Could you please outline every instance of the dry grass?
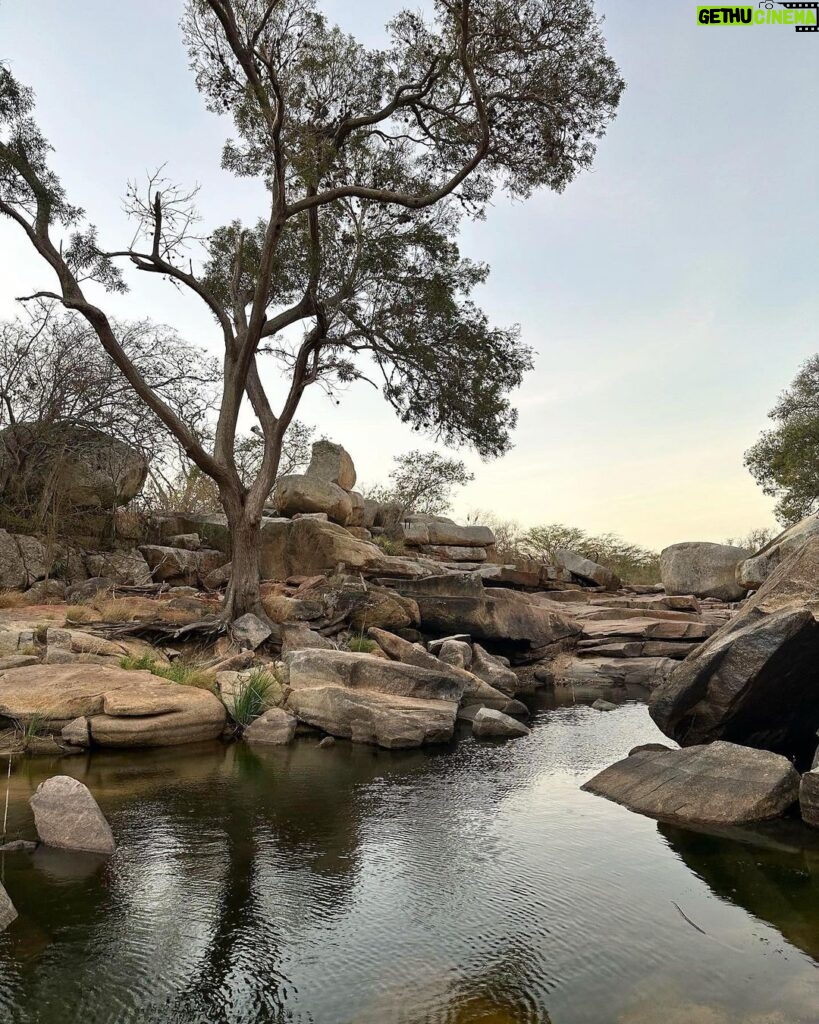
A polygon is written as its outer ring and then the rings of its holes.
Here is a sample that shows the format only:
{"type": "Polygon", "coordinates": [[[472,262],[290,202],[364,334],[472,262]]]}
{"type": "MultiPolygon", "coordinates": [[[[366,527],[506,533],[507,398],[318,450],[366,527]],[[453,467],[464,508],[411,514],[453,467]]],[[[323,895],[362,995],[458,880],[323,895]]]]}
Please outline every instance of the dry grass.
{"type": "Polygon", "coordinates": [[[189,610],[163,607],[159,612],[159,617],[165,622],[171,625],[183,626],[188,625],[199,620],[204,617],[205,612],[199,613],[189,610]]]}
{"type": "Polygon", "coordinates": [[[375,544],[386,554],[392,556],[403,556],[406,552],[404,540],[391,538],[385,535],[381,535],[374,538],[375,544]]]}
{"type": "Polygon", "coordinates": [[[131,601],[127,599],[112,599],[95,604],[101,619],[106,622],[128,622],[138,617],[131,601]]]}
{"type": "Polygon", "coordinates": [[[207,670],[203,662],[195,656],[183,655],[168,666],[159,665],[148,653],[137,657],[127,656],[121,659],[119,663],[120,667],[127,670],[146,670],[157,676],[178,684],[196,687],[213,691],[215,684],[214,674],[207,670]]]}
{"type": "Polygon", "coordinates": [[[88,605],[69,605],[66,609],[65,617],[66,621],[66,625],[87,623],[99,620],[99,613],[88,605]]]}
{"type": "Polygon", "coordinates": [[[291,621],[294,617],[294,608],[297,604],[292,599],[286,596],[278,594],[270,594],[262,597],[262,605],[268,617],[275,623],[281,623],[291,621]]]}
{"type": "Polygon", "coordinates": [[[0,609],[13,609],[25,606],[27,603],[24,593],[20,591],[8,589],[0,590],[0,609]]]}

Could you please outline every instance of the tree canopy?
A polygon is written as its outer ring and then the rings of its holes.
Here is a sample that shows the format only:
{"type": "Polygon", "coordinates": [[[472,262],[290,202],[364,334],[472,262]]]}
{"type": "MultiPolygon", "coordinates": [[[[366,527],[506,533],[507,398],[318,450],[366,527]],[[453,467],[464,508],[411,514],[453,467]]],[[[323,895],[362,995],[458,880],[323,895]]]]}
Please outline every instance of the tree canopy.
{"type": "Polygon", "coordinates": [[[776,426],[763,432],[759,439],[745,454],[745,464],[765,493],[777,499],[775,513],[779,522],[786,526],[819,511],[819,354],[807,360],[800,369],[790,387],[782,393],[768,416],[776,426]]]}

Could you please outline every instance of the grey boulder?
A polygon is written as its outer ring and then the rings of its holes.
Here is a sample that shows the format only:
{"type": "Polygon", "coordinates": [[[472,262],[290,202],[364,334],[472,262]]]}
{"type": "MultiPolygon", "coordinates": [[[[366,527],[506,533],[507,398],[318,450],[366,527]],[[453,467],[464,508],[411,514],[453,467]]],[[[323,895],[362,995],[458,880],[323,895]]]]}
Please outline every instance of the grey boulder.
{"type": "Polygon", "coordinates": [[[478,737],[497,738],[511,738],[529,735],[530,729],[524,724],[498,710],[482,707],[475,714],[472,725],[474,735],[478,737]]]}
{"type": "Polygon", "coordinates": [[[801,548],[813,537],[819,536],[819,515],[811,515],[785,530],[753,556],[746,559],[737,566],[736,577],[738,584],[746,590],[757,590],[776,568],[786,559],[801,548]]]}
{"type": "Polygon", "coordinates": [[[798,799],[800,779],[798,773],[786,758],[776,754],[721,741],[710,744],[665,751],[642,750],[608,767],[585,784],[582,789],[625,805],[635,811],[654,817],[685,823],[719,825],[746,823],[776,818],[785,813],[798,799]]]}
{"type": "Polygon", "coordinates": [[[110,855],[115,851],[115,842],[109,825],[90,791],[79,781],[68,776],[55,776],[40,784],[30,800],[39,839],[47,846],[62,849],[110,855]]]}
{"type": "Polygon", "coordinates": [[[280,708],[271,708],[254,721],[245,730],[243,736],[246,742],[251,744],[268,745],[287,745],[293,740],[298,722],[296,717],[280,708]]]}
{"type": "Polygon", "coordinates": [[[18,916],[17,912],[3,885],[0,883],[0,932],[3,932],[18,916]]]}
{"type": "Polygon", "coordinates": [[[660,556],[660,574],[666,593],[670,595],[694,595],[701,598],[714,598],[726,601],[737,601],[743,597],[747,589],[736,582],[736,567],[751,554],[747,549],[735,546],[708,542],[685,542],[672,545],[664,549],[660,556]]]}

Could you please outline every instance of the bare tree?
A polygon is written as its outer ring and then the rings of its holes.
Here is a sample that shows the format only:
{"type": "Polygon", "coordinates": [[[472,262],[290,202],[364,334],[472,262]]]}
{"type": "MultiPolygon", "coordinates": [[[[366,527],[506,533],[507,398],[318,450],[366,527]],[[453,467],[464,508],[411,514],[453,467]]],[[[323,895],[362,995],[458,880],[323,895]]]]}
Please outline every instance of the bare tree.
{"type": "Polygon", "coordinates": [[[182,25],[197,83],[211,110],[232,115],[237,137],[226,144],[222,164],[239,175],[257,175],[267,186],[269,207],[256,228],[233,223],[210,234],[198,272],[187,254],[197,241],[193,191],[153,178],[146,191],[130,190],[128,207],[137,220],[137,234],[128,248],[105,252],[47,164],[48,144],[31,117],[33,96],[5,69],[0,77],[0,211],[17,224],[56,275],[58,289],[37,292],[82,314],[137,395],[177,438],[191,460],[216,483],[232,532],[233,570],[224,610],[226,622],[248,611],[264,615],[259,596],[259,527],[265,501],[276,476],[284,436],[307,386],[381,374],[384,395],[404,419],[446,440],[472,444],[487,457],[505,451],[515,418],[507,397],[532,362],[515,329],[494,329],[468,296],[486,270],[461,259],[451,240],[461,215],[481,216],[498,186],[523,199],[543,185],[559,191],[592,160],[596,146],[617,106],[624,83],[606,50],[592,0],[435,0],[432,21],[406,10],[391,22],[389,47],[372,51],[327,23],[310,0],[188,0],[182,25]],[[189,291],[205,304],[215,320],[224,349],[219,415],[212,446],[207,447],[129,358],[110,316],[86,293],[90,281],[115,291],[125,288],[117,258],[189,291]],[[266,442],[259,472],[249,486],[240,476],[235,456],[238,417],[247,396],[266,442]],[[285,398],[277,412],[263,386],[257,361],[266,350],[278,358],[285,398]]]}

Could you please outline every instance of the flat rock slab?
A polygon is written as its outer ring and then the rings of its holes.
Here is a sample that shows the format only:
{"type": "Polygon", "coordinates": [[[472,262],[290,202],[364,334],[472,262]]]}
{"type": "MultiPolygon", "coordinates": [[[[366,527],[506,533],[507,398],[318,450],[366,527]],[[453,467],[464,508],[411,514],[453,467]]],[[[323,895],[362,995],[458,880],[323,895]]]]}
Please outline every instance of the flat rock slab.
{"type": "Polygon", "coordinates": [[[30,800],[39,839],[48,847],[109,855],[115,851],[115,841],[109,825],[90,791],[79,781],[68,776],[55,776],[41,783],[30,800]]]}
{"type": "Polygon", "coordinates": [[[0,884],[0,932],[4,931],[18,916],[17,912],[8,894],[2,884],[0,884]]]}
{"type": "Polygon", "coordinates": [[[450,701],[418,699],[331,684],[292,690],[286,707],[303,722],[317,727],[334,736],[350,739],[354,742],[369,743],[392,749],[416,747],[431,743],[446,742],[452,737],[458,704],[450,701]]]}
{"type": "Polygon", "coordinates": [[[226,712],[220,700],[208,691],[167,681],[146,671],[131,671],[109,666],[76,663],[63,665],[37,665],[0,672],[0,715],[27,723],[36,718],[57,728],[67,728],[63,738],[70,742],[115,747],[145,747],[168,746],[217,738],[224,727],[226,712]]]}
{"type": "Polygon", "coordinates": [[[708,745],[694,746],[677,750],[655,751],[644,749],[608,767],[584,785],[583,789],[622,804],[639,813],[676,822],[719,825],[745,823],[776,818],[785,813],[799,797],[800,776],[784,756],[721,741],[708,745]]]}

